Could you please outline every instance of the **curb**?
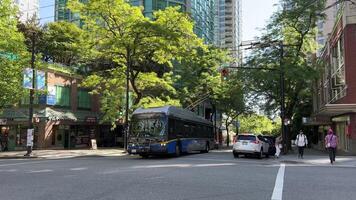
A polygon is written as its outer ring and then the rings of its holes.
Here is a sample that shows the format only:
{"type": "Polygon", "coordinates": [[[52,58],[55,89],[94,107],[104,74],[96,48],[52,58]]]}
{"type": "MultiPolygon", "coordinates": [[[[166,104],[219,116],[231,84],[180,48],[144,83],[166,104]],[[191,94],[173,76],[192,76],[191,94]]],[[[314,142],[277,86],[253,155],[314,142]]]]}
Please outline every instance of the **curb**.
{"type": "Polygon", "coordinates": [[[5,157],[0,157],[0,160],[11,159],[37,159],[40,157],[36,156],[3,156],[5,157]]]}

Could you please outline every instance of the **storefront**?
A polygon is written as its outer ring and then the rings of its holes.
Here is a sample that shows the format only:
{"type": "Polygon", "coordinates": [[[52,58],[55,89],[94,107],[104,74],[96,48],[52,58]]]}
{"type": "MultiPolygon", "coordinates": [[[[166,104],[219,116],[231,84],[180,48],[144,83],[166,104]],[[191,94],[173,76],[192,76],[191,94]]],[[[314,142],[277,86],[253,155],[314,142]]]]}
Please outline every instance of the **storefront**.
{"type": "MultiPolygon", "coordinates": [[[[2,147],[6,149],[2,149],[11,151],[16,150],[25,150],[26,148],[27,131],[28,127],[27,125],[20,124],[12,125],[12,123],[9,124],[0,126],[2,147]]],[[[38,145],[38,137],[39,131],[37,126],[35,126],[34,135],[34,144],[33,148],[36,149],[38,145]]]]}

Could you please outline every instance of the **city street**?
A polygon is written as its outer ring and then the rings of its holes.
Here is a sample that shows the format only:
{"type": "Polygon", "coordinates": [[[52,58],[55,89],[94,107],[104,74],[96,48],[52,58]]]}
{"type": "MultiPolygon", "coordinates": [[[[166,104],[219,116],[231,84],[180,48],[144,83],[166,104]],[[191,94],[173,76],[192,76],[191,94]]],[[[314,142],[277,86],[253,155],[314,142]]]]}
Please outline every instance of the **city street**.
{"type": "Polygon", "coordinates": [[[0,188],[1,199],[14,200],[28,199],[45,200],[65,199],[69,200],[90,199],[96,200],[101,199],[136,199],[181,199],[237,199],[241,200],[262,199],[289,199],[293,200],[310,199],[331,199],[346,200],[353,199],[356,195],[356,191],[352,188],[356,181],[353,176],[356,167],[354,158],[343,158],[333,166],[327,163],[327,157],[315,157],[306,155],[305,162],[295,160],[294,155],[289,155],[277,160],[264,158],[260,160],[256,158],[244,158],[234,159],[231,152],[227,150],[212,151],[207,154],[197,154],[187,155],[177,158],[158,158],[142,159],[136,156],[106,157],[94,156],[59,159],[0,159],[0,175],[1,179],[0,188]]]}

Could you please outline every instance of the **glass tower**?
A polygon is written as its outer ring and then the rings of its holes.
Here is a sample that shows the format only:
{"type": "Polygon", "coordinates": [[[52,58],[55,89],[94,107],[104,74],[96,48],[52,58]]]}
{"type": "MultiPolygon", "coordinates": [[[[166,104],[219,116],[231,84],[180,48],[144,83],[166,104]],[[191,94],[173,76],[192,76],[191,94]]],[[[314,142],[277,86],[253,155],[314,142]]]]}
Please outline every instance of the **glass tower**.
{"type": "Polygon", "coordinates": [[[144,15],[148,17],[152,17],[154,11],[164,9],[170,6],[181,6],[181,11],[190,13],[191,16],[195,24],[194,29],[195,33],[200,37],[204,39],[206,43],[213,44],[214,40],[214,33],[215,5],[214,0],[130,0],[130,3],[135,6],[144,6],[144,15]]]}

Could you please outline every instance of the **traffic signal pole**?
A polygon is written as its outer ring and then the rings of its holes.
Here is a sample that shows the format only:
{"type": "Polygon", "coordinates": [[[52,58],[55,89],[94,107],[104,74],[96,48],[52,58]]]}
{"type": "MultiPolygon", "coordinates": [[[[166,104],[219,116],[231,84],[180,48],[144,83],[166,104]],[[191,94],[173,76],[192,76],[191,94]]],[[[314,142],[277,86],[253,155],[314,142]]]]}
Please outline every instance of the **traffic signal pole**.
{"type": "Polygon", "coordinates": [[[27,132],[27,143],[26,145],[27,149],[27,153],[23,156],[30,156],[32,152],[33,142],[34,129],[33,120],[33,106],[34,102],[35,84],[36,77],[35,68],[35,53],[36,37],[36,33],[34,32],[32,33],[31,42],[31,59],[32,79],[32,87],[30,90],[29,109],[29,122],[27,132]]]}

